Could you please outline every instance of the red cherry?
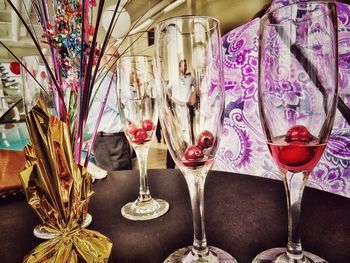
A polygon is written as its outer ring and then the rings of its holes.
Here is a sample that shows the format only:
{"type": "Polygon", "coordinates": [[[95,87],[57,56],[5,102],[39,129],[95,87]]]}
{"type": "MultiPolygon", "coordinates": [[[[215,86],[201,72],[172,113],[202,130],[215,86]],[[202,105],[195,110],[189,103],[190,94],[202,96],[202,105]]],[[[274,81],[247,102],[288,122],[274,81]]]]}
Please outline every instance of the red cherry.
{"type": "Polygon", "coordinates": [[[135,135],[137,131],[137,127],[133,124],[131,124],[127,127],[126,132],[127,134],[131,135],[135,135]]]}
{"type": "Polygon", "coordinates": [[[141,128],[142,129],[137,129],[136,134],[135,132],[135,137],[132,141],[137,144],[144,144],[145,142],[149,142],[150,140],[150,138],[148,138],[148,134],[145,130],[141,128]]]}
{"type": "Polygon", "coordinates": [[[197,161],[203,159],[204,155],[202,150],[199,146],[194,145],[187,147],[187,148],[185,152],[185,159],[189,161],[197,161]]]}
{"type": "Polygon", "coordinates": [[[153,124],[152,120],[144,120],[142,123],[142,128],[147,131],[151,131],[152,130],[154,125],[153,124]]]}
{"type": "Polygon", "coordinates": [[[278,154],[278,159],[281,164],[288,166],[297,167],[302,166],[306,164],[312,160],[315,154],[314,148],[308,147],[307,148],[307,144],[302,142],[292,142],[288,145],[283,147],[278,154]]]}
{"type": "Polygon", "coordinates": [[[145,140],[148,136],[148,134],[146,130],[142,129],[138,129],[135,135],[135,139],[138,140],[145,140]]]}
{"type": "Polygon", "coordinates": [[[297,125],[288,130],[285,139],[286,142],[298,141],[305,142],[310,142],[312,139],[312,137],[308,130],[305,126],[299,125],[297,125]]]}
{"type": "Polygon", "coordinates": [[[201,132],[197,138],[197,145],[204,149],[206,148],[210,148],[213,145],[214,141],[214,137],[212,133],[210,131],[206,130],[202,132],[201,132]]]}

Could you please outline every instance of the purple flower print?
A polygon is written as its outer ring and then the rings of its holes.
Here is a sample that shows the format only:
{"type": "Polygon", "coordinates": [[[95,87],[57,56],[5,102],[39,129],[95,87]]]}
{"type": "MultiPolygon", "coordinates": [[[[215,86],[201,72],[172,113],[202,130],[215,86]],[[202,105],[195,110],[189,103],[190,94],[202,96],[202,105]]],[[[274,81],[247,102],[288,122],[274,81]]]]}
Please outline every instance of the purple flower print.
{"type": "Polygon", "coordinates": [[[283,94],[282,100],[284,105],[287,105],[298,106],[300,100],[301,94],[298,92],[291,91],[283,94]]]}
{"type": "Polygon", "coordinates": [[[254,69],[250,66],[252,65],[247,64],[243,66],[242,69],[242,73],[244,76],[251,75],[254,73],[254,69]]]}
{"type": "Polygon", "coordinates": [[[246,55],[247,51],[245,50],[242,52],[241,52],[236,56],[235,61],[237,64],[238,65],[244,65],[246,60],[246,55]]]}
{"type": "MultiPolygon", "coordinates": [[[[244,173],[278,179],[280,178],[279,173],[268,151],[260,124],[257,103],[259,24],[260,20],[256,19],[232,31],[223,37],[223,47],[225,74],[225,91],[226,101],[224,126],[220,145],[214,167],[220,170],[244,173]]],[[[334,128],[323,156],[310,179],[307,185],[324,190],[350,197],[350,128],[338,111],[334,128]],[[339,130],[340,126],[344,130],[339,130]]],[[[307,108],[301,113],[296,111],[296,107],[308,105],[316,108],[319,102],[318,97],[311,93],[305,98],[300,98],[300,90],[313,86],[308,77],[301,67],[289,68],[278,68],[274,65],[275,55],[283,51],[281,41],[276,34],[273,44],[273,48],[262,52],[269,52],[270,58],[264,61],[264,65],[274,71],[273,78],[268,80],[269,89],[268,93],[276,97],[273,101],[276,106],[284,104],[289,105],[289,109],[281,114],[281,118],[285,117],[296,123],[301,123],[311,109],[307,108]],[[292,82],[283,81],[287,76],[291,76],[292,82]]],[[[350,105],[350,7],[338,2],[339,34],[339,92],[344,101],[350,105]]],[[[315,24],[311,32],[315,37],[306,52],[322,52],[322,38],[327,37],[323,33],[321,24],[315,24]]],[[[272,4],[273,8],[296,1],[290,0],[277,0],[272,4]]],[[[315,66],[321,66],[328,70],[325,65],[319,65],[314,60],[315,66]]]]}
{"type": "Polygon", "coordinates": [[[342,175],[342,173],[339,167],[330,167],[328,164],[320,162],[315,169],[311,177],[309,184],[310,185],[317,188],[328,191],[333,192],[339,193],[346,194],[347,190],[347,184],[345,179],[342,175]]]}
{"type": "Polygon", "coordinates": [[[347,130],[341,130],[343,131],[339,131],[333,132],[333,133],[330,137],[326,148],[324,154],[325,159],[332,163],[335,166],[340,166],[346,169],[350,167],[350,132],[347,130]]]}
{"type": "MultiPolygon", "coordinates": [[[[233,149],[229,147],[224,149],[221,149],[218,154],[222,160],[223,160],[231,165],[236,168],[241,168],[246,167],[251,163],[252,157],[252,141],[251,141],[247,132],[236,127],[231,126],[229,129],[231,132],[233,131],[235,135],[235,141],[239,143],[239,147],[240,145],[238,152],[234,147],[234,151],[233,149]]],[[[228,134],[228,127],[227,127],[223,129],[226,130],[223,134],[228,134]]]]}
{"type": "Polygon", "coordinates": [[[338,18],[341,23],[340,27],[342,26],[346,27],[350,27],[350,10],[349,6],[344,4],[338,3],[337,4],[337,8],[338,18]]]}

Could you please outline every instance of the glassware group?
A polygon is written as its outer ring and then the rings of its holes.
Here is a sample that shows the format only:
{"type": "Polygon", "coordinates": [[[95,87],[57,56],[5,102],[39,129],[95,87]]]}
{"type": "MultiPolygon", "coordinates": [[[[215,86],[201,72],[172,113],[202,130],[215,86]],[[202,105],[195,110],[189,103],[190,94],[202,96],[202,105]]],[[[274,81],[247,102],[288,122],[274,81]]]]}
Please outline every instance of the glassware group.
{"type": "MultiPolygon", "coordinates": [[[[286,192],[288,211],[288,239],[287,248],[270,249],[259,254],[253,261],[254,263],[267,262],[281,263],[286,262],[327,262],[316,255],[302,251],[300,232],[300,214],[302,194],[308,178],[321,157],[326,146],[333,124],[337,100],[337,27],[336,8],[333,2],[310,1],[310,2],[292,4],[272,10],[261,19],[260,37],[258,102],[262,125],[270,152],[280,171],[286,192]]],[[[210,17],[196,16],[184,16],[164,20],[155,27],[156,52],[154,69],[156,77],[139,82],[135,67],[119,77],[119,82],[126,82],[130,86],[148,83],[148,87],[141,91],[131,91],[135,94],[146,94],[150,86],[156,86],[160,121],[168,149],[172,157],[185,177],[189,191],[192,210],[194,234],[193,245],[177,250],[168,257],[164,262],[237,262],[234,258],[225,251],[207,245],[204,218],[204,187],[207,174],[213,163],[220,140],[225,102],[220,29],[218,21],[210,17]]],[[[136,148],[149,142],[150,134],[145,135],[141,140],[138,135],[139,129],[147,126],[152,135],[157,116],[147,113],[154,106],[154,94],[146,96],[147,103],[128,105],[122,103],[121,109],[125,117],[125,131],[130,141],[136,148]]],[[[120,68],[121,72],[135,61],[137,57],[121,59],[120,68]]],[[[149,61],[149,69],[143,71],[145,75],[152,71],[149,61]]]]}
{"type": "MultiPolygon", "coordinates": [[[[158,123],[158,111],[164,137],[170,154],[185,177],[190,196],[192,210],[194,234],[192,246],[179,249],[170,255],[164,262],[238,262],[230,255],[221,249],[207,245],[204,217],[204,187],[207,175],[212,165],[219,146],[224,117],[225,97],[220,29],[218,21],[214,18],[201,16],[185,16],[166,19],[155,27],[155,58],[134,54],[120,57],[118,64],[117,90],[118,106],[125,134],[136,153],[140,171],[140,182],[139,195],[136,201],[126,204],[120,211],[125,218],[133,220],[149,220],[164,215],[169,209],[169,204],[165,200],[152,198],[148,187],[147,170],[147,154],[158,123]]],[[[309,176],[321,157],[326,146],[333,124],[337,101],[338,70],[337,59],[337,20],[335,3],[331,1],[310,1],[285,6],[272,10],[261,19],[260,36],[258,101],[261,120],[270,152],[280,171],[285,188],[288,210],[288,237],[287,248],[277,248],[266,250],[255,257],[253,263],[272,262],[278,263],[291,262],[327,262],[317,256],[302,250],[300,231],[300,215],[302,194],[309,176]]],[[[34,99],[40,91],[38,84],[31,81],[31,77],[22,72],[22,76],[27,84],[24,88],[25,110],[29,110],[34,99]]],[[[38,57],[23,58],[23,62],[31,72],[40,72],[38,57]]],[[[41,231],[39,225],[35,231],[42,238],[53,238],[41,231]]],[[[43,72],[41,81],[48,82],[48,77],[43,72]]],[[[47,102],[54,106],[55,102],[47,102]]],[[[45,83],[44,87],[51,86],[45,83]]]]}

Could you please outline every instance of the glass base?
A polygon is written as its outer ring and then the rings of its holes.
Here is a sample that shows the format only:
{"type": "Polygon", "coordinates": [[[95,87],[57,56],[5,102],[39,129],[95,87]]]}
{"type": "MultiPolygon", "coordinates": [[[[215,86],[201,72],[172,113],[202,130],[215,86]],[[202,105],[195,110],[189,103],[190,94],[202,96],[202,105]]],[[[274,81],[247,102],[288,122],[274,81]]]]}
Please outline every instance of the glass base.
{"type": "Polygon", "coordinates": [[[205,257],[199,257],[194,256],[191,252],[191,246],[183,248],[182,248],[172,253],[164,262],[165,263],[197,263],[195,262],[202,263],[237,263],[236,259],[226,252],[225,251],[215,247],[209,246],[209,255],[205,257]]]}
{"type": "MultiPolygon", "coordinates": [[[[48,232],[43,228],[44,227],[40,224],[36,226],[33,231],[34,236],[40,239],[52,239],[56,237],[56,234],[54,233],[48,232]]],[[[87,227],[91,224],[92,220],[92,216],[89,214],[87,214],[85,219],[82,225],[82,228],[86,228],[87,227]]]]}
{"type": "Polygon", "coordinates": [[[163,215],[169,210],[169,203],[161,199],[155,199],[151,198],[150,200],[146,201],[142,201],[137,200],[134,202],[128,203],[122,207],[121,212],[122,216],[128,219],[133,220],[139,221],[148,220],[152,219],[157,218],[163,215]]]}
{"type": "Polygon", "coordinates": [[[300,259],[292,259],[286,255],[286,248],[274,248],[272,249],[266,250],[257,255],[252,262],[253,263],[327,263],[327,261],[311,253],[303,251],[303,253],[304,257],[300,259]]]}

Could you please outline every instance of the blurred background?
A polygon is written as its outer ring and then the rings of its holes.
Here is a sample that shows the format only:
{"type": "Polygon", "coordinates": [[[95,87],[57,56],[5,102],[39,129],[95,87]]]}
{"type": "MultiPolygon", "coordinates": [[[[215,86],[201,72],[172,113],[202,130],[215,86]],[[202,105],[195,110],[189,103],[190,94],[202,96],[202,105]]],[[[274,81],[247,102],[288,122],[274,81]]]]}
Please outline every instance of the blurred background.
{"type": "MultiPolygon", "coordinates": [[[[144,30],[153,23],[172,16],[187,15],[191,14],[213,16],[220,20],[223,35],[236,27],[245,23],[250,20],[266,5],[270,4],[271,0],[128,0],[130,1],[123,0],[120,5],[125,7],[123,13],[120,17],[118,23],[122,28],[114,35],[121,37],[123,32],[125,32],[137,22],[138,26],[133,29],[144,30]]],[[[18,56],[32,55],[37,53],[33,43],[17,15],[11,8],[6,0],[0,0],[0,39],[18,56]]],[[[20,11],[23,17],[28,21],[28,19],[27,12],[39,37],[42,33],[37,23],[37,19],[29,0],[11,0],[20,11]]],[[[105,20],[103,24],[108,23],[108,19],[112,14],[112,9],[110,7],[116,4],[117,0],[107,0],[105,3],[105,12],[103,18],[105,20]]],[[[0,47],[0,62],[11,61],[13,60],[12,56],[2,47],[0,47]]],[[[103,27],[100,31],[101,36],[106,32],[103,27]]]]}
{"type": "MultiPolygon", "coordinates": [[[[120,5],[118,22],[113,32],[111,41],[119,42],[131,28],[133,34],[142,31],[147,31],[135,49],[149,55],[154,47],[154,25],[158,22],[169,17],[184,15],[203,15],[216,17],[221,23],[221,29],[223,35],[235,28],[253,19],[259,12],[267,7],[271,1],[267,0],[128,0],[123,0],[120,5]]],[[[23,169],[24,161],[23,150],[28,141],[28,134],[24,120],[25,116],[21,101],[22,97],[22,84],[20,74],[20,66],[6,49],[0,45],[0,168],[0,186],[10,189],[19,184],[17,174],[23,169]]],[[[19,18],[6,0],[0,0],[0,40],[18,57],[38,54],[33,42],[19,18]]],[[[27,23],[34,30],[39,39],[43,34],[30,0],[11,0],[27,23]]],[[[110,23],[114,8],[117,2],[116,0],[106,0],[101,25],[99,29],[99,39],[101,43],[106,33],[106,29],[110,23]]],[[[166,145],[156,143],[149,159],[158,160],[150,168],[159,168],[164,167],[166,145]],[[152,155],[158,157],[152,159],[152,155]]],[[[43,44],[43,54],[48,54],[48,49],[43,44]]],[[[92,12],[91,18],[93,23],[97,12],[92,12]]],[[[49,0],[48,3],[53,3],[49,0]]]]}
{"type": "MultiPolygon", "coordinates": [[[[270,4],[271,0],[146,0],[122,0],[120,4],[118,21],[112,34],[111,41],[119,42],[129,30],[132,33],[143,31],[147,31],[134,49],[144,54],[151,54],[154,47],[154,25],[158,22],[169,17],[184,15],[203,15],[216,17],[221,23],[221,29],[223,35],[235,28],[253,19],[260,11],[264,9],[270,4]]],[[[38,53],[31,38],[16,13],[12,9],[6,0],[0,0],[0,39],[16,56],[20,57],[30,55],[34,55],[38,53]]],[[[4,122],[3,114],[21,98],[21,82],[19,65],[15,61],[11,54],[4,47],[0,46],[0,122],[4,122]]],[[[12,2],[20,12],[25,21],[35,32],[36,36],[40,37],[43,33],[38,23],[37,17],[32,7],[30,0],[12,0],[12,2]]],[[[106,0],[102,19],[102,23],[99,29],[99,33],[100,43],[103,40],[117,2],[116,0],[106,0]]],[[[9,117],[23,120],[22,111],[10,114],[5,120],[9,121],[9,117]]],[[[96,7],[90,16],[93,21],[96,16],[96,7]]],[[[48,49],[43,44],[43,54],[48,54],[48,49]]],[[[125,48],[129,43],[124,41],[121,49],[125,48]]]]}

